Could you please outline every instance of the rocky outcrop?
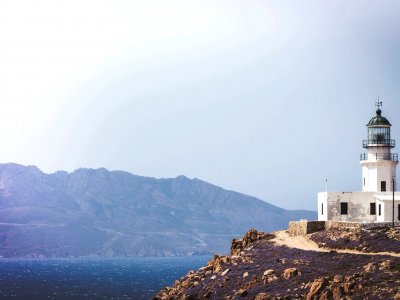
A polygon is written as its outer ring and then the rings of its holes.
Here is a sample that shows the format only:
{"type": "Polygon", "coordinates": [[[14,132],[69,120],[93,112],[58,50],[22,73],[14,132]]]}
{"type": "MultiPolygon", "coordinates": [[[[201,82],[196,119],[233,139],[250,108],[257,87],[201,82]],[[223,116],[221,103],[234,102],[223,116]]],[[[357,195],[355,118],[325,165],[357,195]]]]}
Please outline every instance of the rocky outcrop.
{"type": "Polygon", "coordinates": [[[321,248],[338,249],[349,249],[372,253],[377,252],[398,252],[400,248],[400,232],[399,227],[391,228],[387,227],[366,229],[361,226],[345,227],[334,227],[335,222],[331,222],[331,227],[327,228],[326,230],[310,234],[309,237],[312,241],[316,242],[321,248]]]}
{"type": "Polygon", "coordinates": [[[244,236],[243,238],[239,239],[235,239],[232,241],[231,252],[232,255],[239,255],[243,250],[247,249],[251,249],[251,245],[256,241],[263,239],[271,239],[275,237],[273,236],[275,235],[262,232],[258,232],[258,231],[254,229],[250,229],[244,236]]]}
{"type": "Polygon", "coordinates": [[[353,274],[355,275],[342,277],[344,276],[337,275],[333,277],[327,277],[315,279],[313,283],[311,284],[310,289],[306,297],[307,300],[312,300],[333,299],[337,300],[342,299],[351,299],[351,296],[355,296],[357,292],[363,288],[363,275],[357,274],[353,274]]]}
{"type": "MultiPolygon", "coordinates": [[[[216,255],[206,266],[196,271],[193,271],[170,287],[163,288],[154,299],[228,299],[282,300],[289,299],[327,300],[372,299],[400,299],[400,257],[381,255],[339,253],[335,251],[323,252],[308,251],[276,245],[271,238],[273,234],[262,233],[252,229],[241,239],[236,239],[232,242],[231,255],[225,256],[216,255]]],[[[391,237],[386,238],[393,241],[391,237]]]]}

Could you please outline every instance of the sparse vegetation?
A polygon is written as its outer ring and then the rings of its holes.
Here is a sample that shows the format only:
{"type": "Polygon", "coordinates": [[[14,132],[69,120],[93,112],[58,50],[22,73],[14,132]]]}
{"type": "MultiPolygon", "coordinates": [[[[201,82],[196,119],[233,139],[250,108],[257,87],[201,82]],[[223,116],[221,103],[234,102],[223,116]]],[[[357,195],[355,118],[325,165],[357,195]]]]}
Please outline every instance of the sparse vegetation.
{"type": "MultiPolygon", "coordinates": [[[[308,251],[275,244],[270,234],[261,233],[251,229],[242,239],[234,240],[232,244],[231,255],[227,256],[216,256],[204,267],[196,271],[192,271],[184,277],[179,280],[171,287],[165,287],[154,299],[254,299],[258,300],[275,299],[305,299],[309,300],[320,299],[400,299],[399,287],[400,283],[400,257],[385,255],[368,255],[364,249],[366,244],[378,238],[379,243],[395,250],[398,241],[389,236],[393,230],[350,231],[346,229],[342,232],[322,231],[311,235],[312,239],[325,242],[324,249],[332,246],[336,249],[348,247],[354,250],[360,250],[360,254],[342,253],[334,250],[328,251],[308,251]]],[[[377,245],[373,250],[382,250],[377,245]]],[[[396,253],[400,253],[398,247],[396,253]]]]}

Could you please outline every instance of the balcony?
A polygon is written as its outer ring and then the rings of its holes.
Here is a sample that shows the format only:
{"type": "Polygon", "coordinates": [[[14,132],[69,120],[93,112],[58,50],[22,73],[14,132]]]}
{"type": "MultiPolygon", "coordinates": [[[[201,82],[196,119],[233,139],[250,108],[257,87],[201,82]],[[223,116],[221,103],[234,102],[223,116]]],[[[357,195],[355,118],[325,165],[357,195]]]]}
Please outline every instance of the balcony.
{"type": "Polygon", "coordinates": [[[387,147],[394,148],[395,146],[395,140],[389,139],[370,139],[366,140],[363,140],[363,146],[364,148],[375,147],[387,147]]]}
{"type": "Polygon", "coordinates": [[[397,153],[381,154],[375,153],[377,154],[369,154],[365,153],[360,155],[360,161],[370,160],[377,160],[375,161],[382,160],[387,160],[394,161],[398,162],[398,155],[397,153]]]}

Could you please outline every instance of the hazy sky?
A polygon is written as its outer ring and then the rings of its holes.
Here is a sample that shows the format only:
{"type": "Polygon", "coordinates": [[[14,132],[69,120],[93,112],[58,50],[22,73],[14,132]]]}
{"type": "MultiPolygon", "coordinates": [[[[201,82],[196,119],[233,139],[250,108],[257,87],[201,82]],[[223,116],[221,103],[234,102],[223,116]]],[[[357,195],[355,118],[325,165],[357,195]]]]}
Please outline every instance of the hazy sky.
{"type": "Polygon", "coordinates": [[[325,178],[329,178],[329,191],[361,190],[361,171],[358,155],[363,152],[360,141],[366,137],[366,123],[375,114],[374,102],[379,94],[384,104],[382,113],[393,123],[392,134],[400,143],[400,1],[390,1],[114,1],[59,0],[37,1],[0,0],[0,124],[1,128],[0,161],[34,165],[49,173],[61,169],[71,171],[80,167],[118,169],[145,176],[172,177],[183,174],[191,178],[196,177],[226,188],[255,196],[284,208],[297,209],[316,209],[317,192],[325,190],[325,178]]]}

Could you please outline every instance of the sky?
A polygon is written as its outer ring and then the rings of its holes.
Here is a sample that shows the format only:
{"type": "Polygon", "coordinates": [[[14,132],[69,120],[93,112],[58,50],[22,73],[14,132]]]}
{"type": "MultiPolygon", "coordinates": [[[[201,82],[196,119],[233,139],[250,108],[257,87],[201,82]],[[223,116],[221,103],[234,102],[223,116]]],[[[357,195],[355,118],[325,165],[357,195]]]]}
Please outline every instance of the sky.
{"type": "Polygon", "coordinates": [[[0,123],[2,136],[0,140],[0,163],[11,162],[37,166],[46,173],[65,170],[70,172],[80,167],[127,171],[138,175],[165,178],[181,175],[204,180],[227,189],[251,195],[284,208],[316,210],[317,192],[326,190],[325,178],[330,191],[361,191],[361,170],[358,156],[364,152],[361,142],[367,138],[365,125],[375,114],[375,102],[378,96],[383,103],[383,113],[392,123],[392,139],[400,138],[400,1],[174,1],[122,1],[82,0],[56,1],[0,0],[0,123]]]}

